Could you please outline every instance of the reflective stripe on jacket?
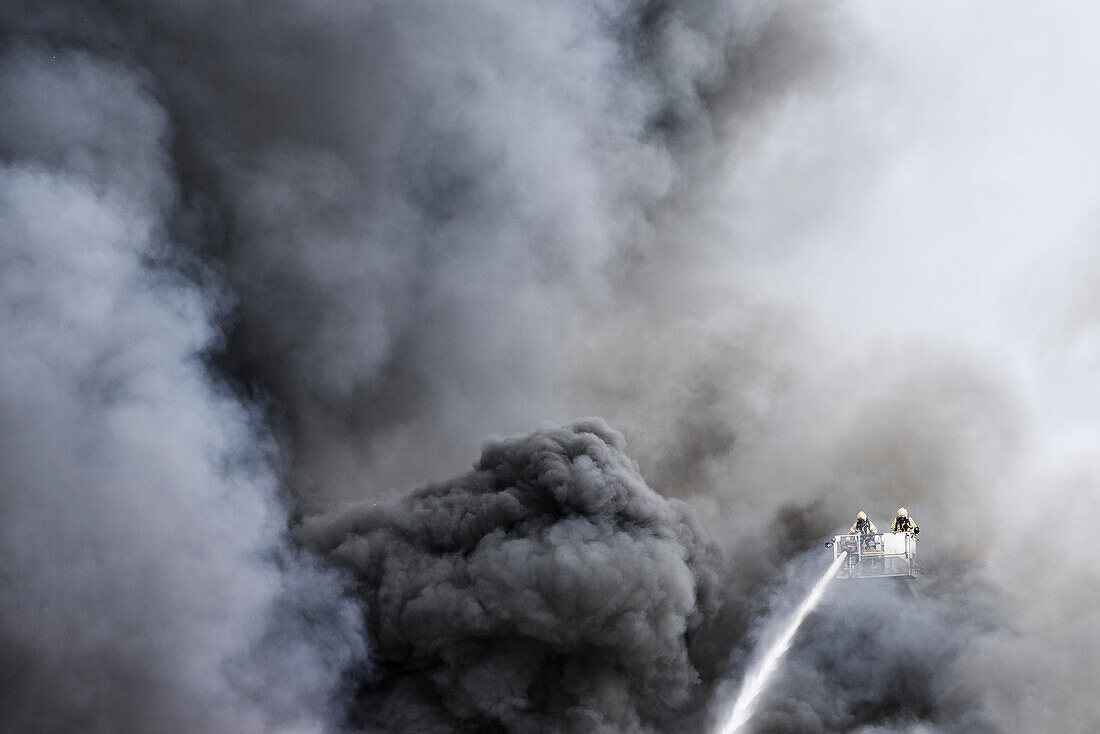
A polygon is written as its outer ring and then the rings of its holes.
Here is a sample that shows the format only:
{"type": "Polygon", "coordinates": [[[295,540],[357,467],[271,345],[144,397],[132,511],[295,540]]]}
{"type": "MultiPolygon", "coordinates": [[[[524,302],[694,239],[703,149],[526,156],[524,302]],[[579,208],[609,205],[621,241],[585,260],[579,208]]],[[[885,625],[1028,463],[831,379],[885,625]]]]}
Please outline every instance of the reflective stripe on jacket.
{"type": "Polygon", "coordinates": [[[901,516],[895,518],[890,529],[895,532],[911,532],[915,526],[915,523],[911,517],[899,517],[901,516]]]}
{"type": "Polygon", "coordinates": [[[857,520],[851,527],[848,534],[877,534],[877,529],[871,521],[867,520],[857,520]]]}

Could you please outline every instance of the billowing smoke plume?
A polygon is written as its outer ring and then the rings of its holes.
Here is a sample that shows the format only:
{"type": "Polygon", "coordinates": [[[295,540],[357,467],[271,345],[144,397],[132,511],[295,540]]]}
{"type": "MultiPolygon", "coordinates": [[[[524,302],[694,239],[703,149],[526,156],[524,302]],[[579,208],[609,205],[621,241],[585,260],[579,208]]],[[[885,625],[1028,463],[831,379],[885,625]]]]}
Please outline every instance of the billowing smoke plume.
{"type": "MultiPolygon", "coordinates": [[[[810,71],[820,49],[810,4],[776,10],[706,1],[683,3],[483,3],[449,8],[430,3],[7,3],[0,10],[0,132],[4,357],[0,417],[3,457],[2,726],[13,731],[202,731],[319,730],[340,725],[344,676],[361,665],[360,608],[343,595],[343,579],[285,541],[286,521],[351,497],[387,495],[452,469],[482,435],[568,415],[569,336],[576,320],[612,308],[610,274],[625,253],[654,244],[653,216],[729,131],[729,108],[749,120],[810,71]]],[[[648,673],[625,651],[618,676],[634,688],[609,717],[655,717],[651,710],[630,713],[643,688],[674,705],[693,683],[682,652],[686,627],[700,622],[686,577],[659,636],[670,658],[648,673]]],[[[591,693],[585,704],[598,717],[604,705],[591,693]]],[[[546,690],[568,707],[570,689],[546,690]]]]}
{"type": "Polygon", "coordinates": [[[760,731],[1096,731],[1100,709],[1079,691],[1095,687],[1097,580],[1085,534],[1054,540],[1047,520],[1096,514],[1096,284],[1092,210],[1100,193],[1079,162],[1096,158],[1090,70],[1100,65],[1088,28],[1058,4],[1005,4],[994,17],[946,5],[950,17],[881,4],[702,0],[396,2],[13,0],[0,9],[0,731],[702,730],[718,695],[743,671],[756,638],[788,601],[779,588],[859,508],[881,525],[904,503],[923,525],[924,604],[864,586],[830,600],[809,623],[756,725],[760,731]],[[597,413],[626,435],[635,469],[616,434],[595,421],[529,433],[537,425],[597,413]],[[432,485],[468,461],[485,435],[497,435],[470,476],[432,485]],[[1049,574],[1042,561],[1056,553],[1067,570],[1049,574]]]}
{"type": "Polygon", "coordinates": [[[365,483],[375,492],[407,488],[452,471],[487,433],[525,430],[545,418],[564,420],[585,410],[569,403],[572,328],[618,306],[611,291],[629,255],[667,246],[655,233],[662,211],[699,177],[732,118],[750,121],[827,59],[826,43],[816,37],[814,3],[796,3],[773,9],[708,0],[677,3],[479,3],[454,8],[431,3],[367,3],[328,8],[283,2],[269,9],[271,21],[242,22],[243,6],[211,3],[199,14],[188,4],[164,3],[126,21],[158,42],[143,50],[182,126],[177,143],[192,204],[200,211],[212,209],[221,239],[211,244],[237,298],[220,366],[235,380],[270,394],[282,422],[280,435],[291,454],[289,485],[306,511],[359,496],[365,483]],[[737,114],[716,116],[729,104],[737,114]]]}
{"type": "Polygon", "coordinates": [[[198,357],[213,339],[207,294],[149,263],[168,256],[164,221],[176,198],[166,150],[168,120],[141,72],[79,52],[15,47],[0,58],[0,125],[6,162],[0,168],[0,341],[0,557],[0,693],[1,729],[12,732],[109,731],[321,731],[333,722],[328,703],[344,668],[363,654],[359,612],[342,597],[340,577],[303,558],[284,541],[284,516],[256,414],[212,387],[198,357]]]}
{"type": "Polygon", "coordinates": [[[470,474],[417,491],[398,503],[384,507],[364,506],[313,522],[303,532],[307,545],[322,550],[333,563],[353,571],[374,644],[373,671],[361,684],[354,708],[358,720],[374,731],[649,731],[666,728],[691,699],[700,682],[688,654],[690,640],[716,602],[716,560],[688,506],[651,491],[622,451],[623,437],[595,418],[524,437],[488,442],[470,474]]]}

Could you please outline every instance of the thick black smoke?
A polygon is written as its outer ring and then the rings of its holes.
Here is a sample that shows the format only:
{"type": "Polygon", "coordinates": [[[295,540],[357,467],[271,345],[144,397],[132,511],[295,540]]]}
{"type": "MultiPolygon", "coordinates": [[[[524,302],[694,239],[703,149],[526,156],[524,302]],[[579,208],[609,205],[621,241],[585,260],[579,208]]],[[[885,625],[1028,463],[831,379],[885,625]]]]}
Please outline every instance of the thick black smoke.
{"type": "Polygon", "coordinates": [[[356,721],[372,731],[550,731],[607,732],[668,730],[682,716],[701,682],[689,656],[691,638],[716,605],[716,555],[687,506],[651,491],[623,451],[623,437],[596,418],[522,437],[488,442],[470,474],[419,490],[394,505],[358,507],[311,523],[301,532],[306,543],[354,574],[373,642],[373,670],[360,684],[354,707],[356,721]]]}
{"type": "MultiPolygon", "coordinates": [[[[352,497],[390,494],[451,469],[480,436],[572,412],[561,400],[573,323],[610,310],[610,274],[628,252],[653,249],[655,215],[729,131],[723,108],[751,120],[810,72],[823,41],[798,19],[816,16],[811,3],[781,8],[719,3],[400,3],[100,2],[6,2],[0,10],[0,190],[3,359],[0,391],[2,591],[0,721],[10,731],[317,731],[339,726],[344,676],[364,655],[357,608],[343,594],[343,577],[317,565],[283,538],[288,520],[352,497]]],[[[652,692],[667,678],[671,709],[692,687],[684,660],[667,660],[651,680],[625,650],[621,677],[652,692]]],[[[662,706],[640,707],[636,689],[620,702],[586,699],[591,711],[656,719],[662,706]]],[[[675,652],[676,630],[663,630],[660,640],[675,652]]]]}
{"type": "Polygon", "coordinates": [[[813,3],[762,5],[702,0],[677,2],[549,3],[532,1],[502,5],[491,1],[445,7],[433,2],[340,3],[334,6],[278,2],[253,18],[247,3],[160,3],[114,16],[152,72],[178,129],[174,150],[188,206],[176,222],[178,235],[212,256],[237,297],[217,364],[233,381],[269,396],[290,461],[288,483],[306,512],[359,496],[365,483],[376,493],[413,486],[452,471],[481,436],[586,412],[569,401],[572,327],[619,308],[611,294],[632,257],[678,247],[661,234],[664,211],[690,192],[741,120],[750,125],[828,60],[828,41],[813,3]]]}
{"type": "MultiPolygon", "coordinates": [[[[895,47],[879,59],[832,2],[622,1],[250,0],[10,0],[0,8],[0,728],[11,731],[337,731],[344,727],[666,731],[704,728],[712,696],[743,671],[758,636],[783,609],[789,560],[814,548],[862,506],[881,525],[903,503],[925,524],[930,605],[912,606],[871,591],[855,608],[831,602],[799,645],[759,724],[773,731],[983,730],[1096,730],[1096,705],[1073,692],[1095,678],[1096,576],[1085,534],[1053,544],[1043,519],[1048,496],[1069,516],[1096,514],[1096,448],[1083,439],[1073,457],[1035,452],[1026,390],[1005,376],[999,356],[930,339],[869,344],[832,331],[804,272],[772,266],[787,252],[824,249],[800,264],[839,289],[884,243],[851,223],[866,209],[933,240],[971,222],[1003,222],[1007,205],[950,220],[974,191],[927,199],[964,175],[924,173],[922,152],[953,160],[933,139],[900,156],[907,120],[867,115],[869,106],[906,109],[890,75],[844,85],[847,58],[893,70],[895,47]],[[595,413],[625,432],[641,472],[621,455],[616,434],[590,423],[494,444],[472,476],[399,499],[408,489],[454,473],[481,438],[595,413]],[[582,446],[553,489],[576,499],[526,503],[560,464],[506,481],[540,451],[559,458],[582,446]],[[834,265],[828,237],[876,240],[834,265]],[[512,496],[493,482],[533,488],[489,518],[472,510],[512,496]],[[881,654],[869,669],[850,663],[857,638],[881,654]],[[1072,574],[1045,574],[1045,552],[1060,552],[1072,574]],[[895,157],[903,167],[882,185],[869,171],[895,157]],[[530,554],[479,556],[482,545],[530,554]],[[579,501],[614,494],[600,510],[579,501]],[[587,576],[590,554],[608,561],[587,576]]],[[[1079,273],[1080,288],[1048,331],[1087,367],[1095,367],[1095,278],[1079,273]]],[[[952,260],[918,285],[920,310],[937,306],[943,277],[969,272],[952,260]]],[[[909,117],[918,131],[958,128],[975,110],[945,121],[918,104],[909,117]]],[[[986,173],[1034,146],[1031,138],[971,163],[986,173]]],[[[970,65],[929,52],[938,79],[966,79],[970,65]]],[[[1043,75],[1025,64],[1012,76],[1041,98],[1043,75]]],[[[957,95],[987,112],[988,82],[957,95]]],[[[975,284],[998,259],[978,252],[975,284]]]]}

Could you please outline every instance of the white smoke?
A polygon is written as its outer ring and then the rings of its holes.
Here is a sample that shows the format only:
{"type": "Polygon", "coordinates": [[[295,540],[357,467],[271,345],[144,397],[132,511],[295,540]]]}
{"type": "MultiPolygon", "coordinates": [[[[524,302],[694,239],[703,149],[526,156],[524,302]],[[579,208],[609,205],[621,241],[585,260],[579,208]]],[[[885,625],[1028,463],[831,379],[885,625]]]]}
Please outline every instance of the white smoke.
{"type": "Polygon", "coordinates": [[[78,53],[53,54],[15,49],[0,57],[0,121],[8,161],[0,168],[0,342],[0,553],[4,560],[0,589],[0,651],[5,667],[0,699],[4,731],[319,731],[335,720],[328,706],[344,667],[363,653],[356,610],[340,599],[340,578],[302,562],[283,540],[283,516],[255,416],[212,388],[198,356],[215,338],[206,294],[146,265],[168,247],[164,222],[175,196],[166,155],[167,117],[150,93],[145,74],[78,53]]]}

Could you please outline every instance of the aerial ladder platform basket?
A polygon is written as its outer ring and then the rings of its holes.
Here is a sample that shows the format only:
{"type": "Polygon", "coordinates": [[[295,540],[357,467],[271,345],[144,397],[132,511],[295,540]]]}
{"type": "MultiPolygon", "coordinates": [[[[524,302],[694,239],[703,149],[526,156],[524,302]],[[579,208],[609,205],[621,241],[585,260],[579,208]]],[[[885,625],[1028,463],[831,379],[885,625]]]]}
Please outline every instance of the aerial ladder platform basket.
{"type": "Polygon", "coordinates": [[[915,534],[900,532],[888,532],[873,534],[847,534],[835,536],[826,546],[832,548],[834,560],[842,554],[847,553],[846,561],[840,566],[836,579],[878,578],[916,578],[917,570],[915,562],[917,539],[915,534]]]}

